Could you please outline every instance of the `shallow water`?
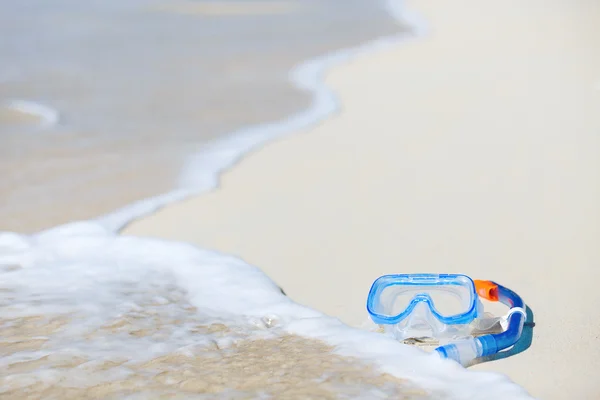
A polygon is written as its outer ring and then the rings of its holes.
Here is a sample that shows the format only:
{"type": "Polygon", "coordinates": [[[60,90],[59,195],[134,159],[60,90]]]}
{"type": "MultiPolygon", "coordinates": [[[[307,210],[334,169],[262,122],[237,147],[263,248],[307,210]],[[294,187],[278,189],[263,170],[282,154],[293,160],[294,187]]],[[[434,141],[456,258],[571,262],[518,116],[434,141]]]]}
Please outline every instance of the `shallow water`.
{"type": "Polygon", "coordinates": [[[281,118],[310,105],[310,95],[291,88],[288,71],[302,61],[341,47],[352,46],[378,36],[397,32],[402,28],[376,3],[360,0],[242,2],[160,1],[136,0],[81,3],[73,0],[62,0],[49,4],[40,0],[0,1],[0,36],[9,39],[0,41],[0,186],[0,230],[31,232],[73,220],[86,219],[105,213],[135,201],[172,190],[175,186],[186,157],[201,149],[203,145],[240,127],[281,118]],[[47,123],[33,111],[13,107],[15,100],[24,100],[58,111],[57,123],[47,123]]]}

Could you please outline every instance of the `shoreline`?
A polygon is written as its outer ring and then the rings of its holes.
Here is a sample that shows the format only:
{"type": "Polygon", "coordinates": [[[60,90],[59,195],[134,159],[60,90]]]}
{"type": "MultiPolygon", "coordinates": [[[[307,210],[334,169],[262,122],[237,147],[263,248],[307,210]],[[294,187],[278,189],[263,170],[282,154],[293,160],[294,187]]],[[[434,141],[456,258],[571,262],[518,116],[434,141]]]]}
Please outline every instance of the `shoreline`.
{"type": "Polygon", "coordinates": [[[0,392],[17,398],[24,392],[28,398],[57,397],[77,400],[83,392],[101,396],[143,395],[151,399],[164,395],[219,394],[232,398],[249,398],[286,393],[290,398],[387,397],[402,396],[413,400],[474,398],[483,391],[493,387],[488,399],[531,399],[524,390],[501,375],[468,371],[453,362],[422,353],[377,333],[354,329],[333,318],[293,302],[262,271],[238,258],[174,241],[111,234],[92,222],[57,228],[31,237],[0,233],[0,277],[10,273],[11,281],[0,286],[0,303],[3,307],[0,329],[3,339],[0,343],[0,369],[8,371],[0,380],[0,392]]]}
{"type": "Polygon", "coordinates": [[[292,299],[355,326],[361,323],[359,311],[372,279],[401,267],[423,272],[463,272],[476,278],[497,280],[519,292],[535,314],[532,347],[522,353],[472,368],[504,373],[540,398],[589,397],[600,393],[591,375],[598,358],[591,347],[597,324],[588,317],[599,313],[592,303],[599,298],[588,284],[582,289],[560,273],[566,266],[577,274],[592,275],[599,255],[594,250],[594,199],[598,199],[597,158],[598,144],[589,131],[598,125],[591,107],[599,103],[592,69],[600,60],[583,51],[594,44],[593,20],[599,16],[582,8],[584,4],[557,3],[541,17],[533,6],[504,5],[493,10],[514,28],[493,40],[494,27],[481,16],[492,13],[485,5],[466,7],[467,15],[448,9],[444,20],[430,2],[425,2],[428,13],[437,16],[431,28],[456,34],[444,43],[437,35],[405,47],[339,66],[326,80],[347,101],[342,111],[321,124],[269,144],[224,174],[219,190],[183,201],[130,225],[123,233],[184,241],[236,255],[257,266],[282,287],[292,299]],[[589,296],[577,313],[557,299],[547,299],[547,292],[565,289],[571,298],[589,296]],[[442,74],[437,60],[452,73],[456,83],[442,74]],[[533,20],[541,33],[527,33],[533,20]],[[408,71],[416,80],[400,76],[408,71]],[[460,25],[451,25],[452,15],[460,25]]]}
{"type": "Polygon", "coordinates": [[[319,124],[340,110],[340,105],[335,93],[327,86],[323,78],[329,70],[372,52],[382,51],[405,41],[417,39],[424,33],[425,24],[418,16],[404,9],[405,0],[386,0],[385,10],[396,20],[402,30],[397,35],[383,36],[349,48],[344,48],[304,61],[289,71],[289,80],[294,89],[312,93],[312,100],[309,108],[297,112],[282,119],[242,128],[204,145],[203,149],[188,159],[179,176],[177,189],[127,205],[111,212],[91,219],[111,231],[119,232],[138,219],[143,218],[165,207],[191,197],[202,195],[218,188],[221,174],[233,168],[247,156],[273,141],[319,124]]]}
{"type": "MultiPolygon", "coordinates": [[[[236,35],[254,29],[248,26],[256,17],[217,20],[192,13],[188,16],[154,11],[135,21],[134,29],[145,29],[154,34],[163,31],[174,22],[182,21],[178,28],[182,35],[192,35],[202,55],[210,41],[205,35],[220,26],[226,31],[213,39],[227,46],[221,51],[212,51],[203,56],[216,58],[200,70],[194,85],[180,86],[191,69],[180,67],[177,61],[182,55],[177,46],[158,48],[174,61],[161,61],[140,79],[147,78],[162,69],[166,76],[183,74],[183,78],[167,80],[164,84],[149,85],[139,90],[162,96],[151,96],[145,101],[134,96],[119,99],[122,104],[109,107],[103,104],[107,91],[95,87],[85,80],[87,69],[96,70],[84,63],[79,74],[57,71],[56,83],[37,93],[36,86],[44,87],[44,65],[26,70],[7,80],[6,99],[32,99],[54,107],[60,112],[58,124],[37,131],[28,125],[9,130],[5,161],[0,167],[6,174],[6,183],[0,189],[6,196],[2,231],[32,233],[71,221],[96,220],[113,230],[160,207],[214,188],[220,173],[271,138],[260,137],[266,128],[275,136],[284,135],[286,121],[306,113],[305,118],[312,118],[307,107],[314,107],[314,87],[300,87],[302,82],[294,82],[290,72],[305,63],[325,59],[332,54],[364,46],[375,39],[405,30],[382,4],[372,4],[356,2],[331,21],[333,29],[331,35],[323,28],[328,25],[330,7],[313,4],[289,14],[259,19],[272,24],[282,37],[267,40],[263,26],[250,41],[240,42],[245,48],[231,44],[236,35]],[[69,102],[73,95],[96,98],[94,107],[72,106],[69,102]],[[350,23],[363,19],[365,26],[360,32],[344,31],[350,23]],[[218,73],[216,68],[223,71],[212,84],[201,76],[218,73]],[[99,131],[122,133],[123,137],[99,136],[99,131]],[[83,188],[73,194],[70,182],[82,182],[83,188]],[[285,40],[293,40],[298,48],[287,50],[285,40]],[[102,118],[92,112],[96,106],[108,115],[102,118]],[[195,177],[194,164],[206,169],[195,177]],[[194,22],[207,23],[207,28],[198,30],[194,22]],[[142,21],[159,22],[152,30],[142,21]],[[156,108],[159,112],[154,118],[147,110],[156,108]],[[294,39],[294,33],[303,33],[304,40],[294,39]],[[192,95],[187,92],[203,92],[215,95],[192,95]],[[174,132],[162,141],[165,130],[174,132]],[[94,166],[104,164],[104,168],[95,171],[94,166]],[[234,57],[228,55],[232,50],[240,54],[234,57]],[[247,107],[250,98],[257,103],[247,107]],[[35,212],[26,212],[31,204],[35,212]],[[247,54],[255,49],[256,57],[247,54]],[[24,157],[12,157],[22,152],[24,157]],[[288,27],[290,19],[296,22],[288,27]]],[[[92,24],[90,37],[110,42],[112,35],[96,35],[92,24]]],[[[91,22],[104,23],[101,17],[86,16],[91,22]]],[[[63,51],[67,53],[77,48],[73,43],[63,51]]],[[[123,68],[130,68],[132,63],[124,59],[123,68]]],[[[65,64],[80,62],[76,57],[65,64]]],[[[190,63],[198,61],[197,57],[188,59],[190,63]]],[[[133,8],[132,16],[140,10],[133,8]]],[[[52,49],[51,39],[46,47],[52,49]]],[[[128,85],[120,84],[114,90],[128,85]]]]}

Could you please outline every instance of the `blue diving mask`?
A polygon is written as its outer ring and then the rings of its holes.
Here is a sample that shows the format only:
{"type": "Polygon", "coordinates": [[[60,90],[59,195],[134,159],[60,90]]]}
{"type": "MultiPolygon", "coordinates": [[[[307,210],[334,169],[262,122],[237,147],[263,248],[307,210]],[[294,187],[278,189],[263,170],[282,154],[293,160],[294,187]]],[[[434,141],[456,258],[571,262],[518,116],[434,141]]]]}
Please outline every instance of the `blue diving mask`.
{"type": "Polygon", "coordinates": [[[464,365],[474,358],[495,353],[513,345],[520,337],[526,317],[525,304],[517,294],[501,285],[491,281],[473,280],[469,276],[458,274],[396,274],[382,276],[373,283],[367,298],[367,310],[373,322],[383,328],[385,332],[406,343],[416,342],[421,343],[436,343],[442,346],[436,348],[436,352],[446,358],[452,358],[464,365]],[[485,312],[480,297],[493,302],[499,302],[509,307],[509,314],[499,318],[485,312]]]}
{"type": "Polygon", "coordinates": [[[374,282],[369,293],[367,303],[367,309],[373,322],[384,326],[399,339],[406,339],[410,337],[433,337],[438,338],[459,336],[468,333],[470,324],[483,313],[483,306],[479,300],[473,280],[468,276],[456,274],[399,274],[382,276],[374,282]]]}

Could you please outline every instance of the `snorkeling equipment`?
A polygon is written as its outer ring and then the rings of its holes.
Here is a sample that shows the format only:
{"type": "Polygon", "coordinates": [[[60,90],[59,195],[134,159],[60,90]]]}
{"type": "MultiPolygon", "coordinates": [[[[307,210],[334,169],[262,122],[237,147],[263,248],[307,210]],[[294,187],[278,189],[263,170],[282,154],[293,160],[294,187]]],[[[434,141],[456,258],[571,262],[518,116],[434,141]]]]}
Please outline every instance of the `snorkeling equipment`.
{"type": "Polygon", "coordinates": [[[367,310],[373,322],[383,327],[385,332],[402,341],[418,340],[422,338],[431,338],[441,345],[434,350],[442,357],[454,360],[465,366],[476,358],[497,353],[515,344],[521,335],[526,317],[525,304],[517,294],[503,286],[491,281],[473,280],[469,276],[458,274],[396,274],[382,276],[373,283],[367,299],[367,310]],[[494,302],[498,301],[510,307],[508,316],[497,318],[485,312],[480,297],[494,302]]]}

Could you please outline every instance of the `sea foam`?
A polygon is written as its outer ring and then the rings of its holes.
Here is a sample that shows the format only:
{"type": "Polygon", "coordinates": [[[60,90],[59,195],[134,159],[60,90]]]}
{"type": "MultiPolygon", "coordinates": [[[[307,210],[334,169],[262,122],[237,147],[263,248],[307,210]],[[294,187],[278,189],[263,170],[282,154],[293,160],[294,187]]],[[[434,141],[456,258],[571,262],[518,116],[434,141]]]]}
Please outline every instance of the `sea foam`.
{"type": "MultiPolygon", "coordinates": [[[[339,355],[356,357],[374,365],[381,371],[413,383],[426,390],[432,398],[459,399],[479,398],[483,392],[488,399],[530,399],[524,390],[499,374],[468,371],[455,363],[398,342],[381,334],[348,327],[338,320],[293,302],[260,270],[237,258],[178,242],[118,235],[93,222],[81,222],[62,226],[29,236],[6,233],[0,235],[0,302],[3,320],[46,315],[70,317],[67,331],[60,336],[50,338],[42,349],[16,353],[2,358],[0,367],[50,356],[86,355],[96,360],[114,359],[118,357],[142,361],[174,351],[183,352],[218,342],[218,348],[228,348],[242,332],[247,337],[262,338],[288,334],[321,340],[332,346],[339,355]],[[166,336],[148,335],[131,339],[133,335],[107,334],[93,340],[80,340],[115,324],[111,322],[139,318],[144,329],[150,331],[155,328],[152,316],[157,318],[160,311],[147,311],[153,307],[145,304],[154,304],[156,310],[164,309],[164,316],[173,319],[172,328],[166,336]],[[250,327],[218,338],[208,333],[194,331],[185,317],[186,307],[177,306],[184,299],[193,305],[194,323],[206,326],[219,323],[227,326],[250,327]]],[[[38,378],[42,379],[49,370],[40,368],[38,378]]],[[[125,373],[125,369],[116,369],[112,374],[125,373]]]]}

